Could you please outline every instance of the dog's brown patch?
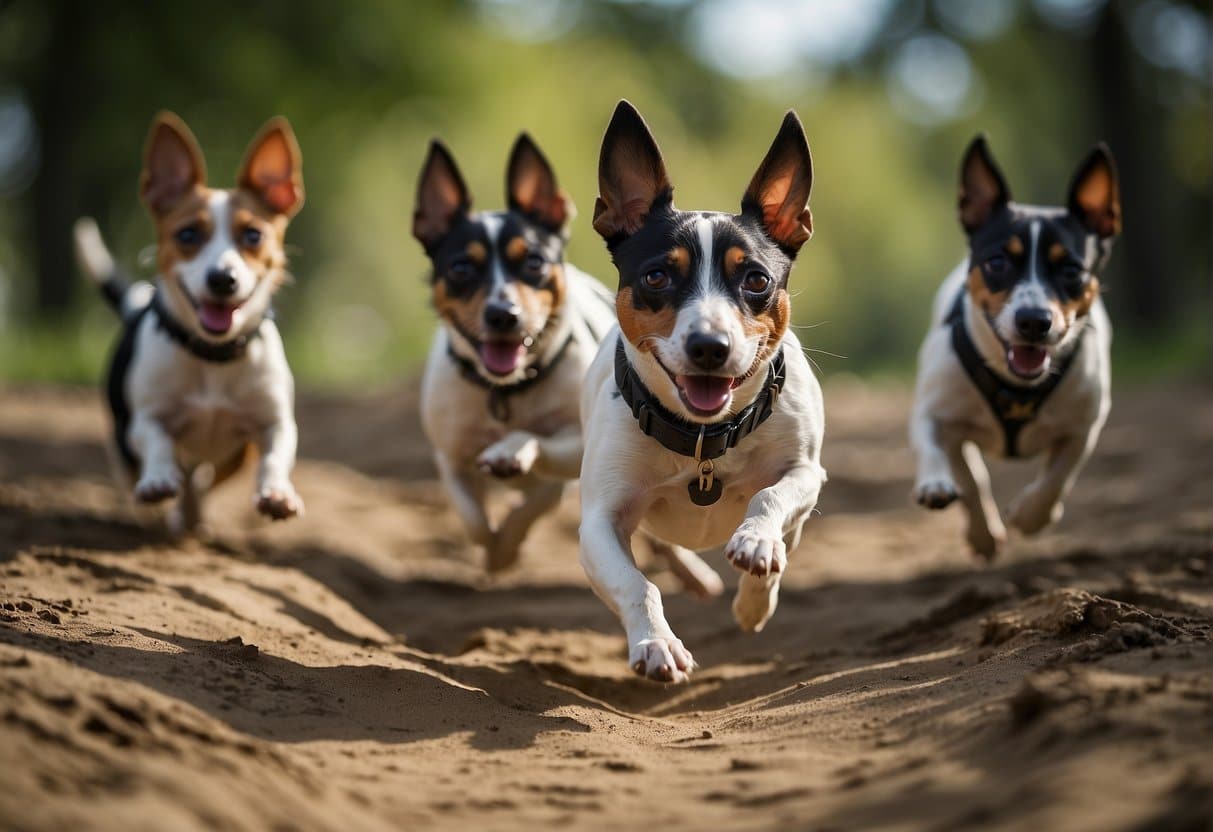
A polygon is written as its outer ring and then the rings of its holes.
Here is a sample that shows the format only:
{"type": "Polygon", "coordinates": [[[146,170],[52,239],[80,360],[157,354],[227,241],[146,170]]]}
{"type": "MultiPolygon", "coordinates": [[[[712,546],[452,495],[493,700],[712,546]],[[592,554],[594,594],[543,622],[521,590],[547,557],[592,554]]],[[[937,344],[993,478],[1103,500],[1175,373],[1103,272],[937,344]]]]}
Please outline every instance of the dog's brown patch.
{"type": "Polygon", "coordinates": [[[230,233],[242,256],[257,275],[259,280],[267,276],[280,283],[285,277],[286,256],[284,249],[284,237],[288,220],[286,216],[267,207],[264,202],[248,191],[240,190],[233,192],[230,203],[231,223],[230,233]],[[241,244],[241,233],[247,226],[261,230],[262,238],[256,247],[247,247],[241,244]]]}
{"type": "Polygon", "coordinates": [[[690,252],[686,247],[680,246],[676,246],[667,253],[667,263],[678,272],[678,275],[683,278],[689,276],[690,266],[690,252]]]}
{"type": "Polygon", "coordinates": [[[747,316],[743,321],[743,328],[747,337],[761,339],[763,345],[759,352],[759,361],[765,361],[774,353],[786,331],[790,321],[790,296],[786,289],[780,288],[776,292],[773,302],[762,312],[751,317],[747,316]]]}
{"type": "Polygon", "coordinates": [[[1059,242],[1054,242],[1047,251],[1047,257],[1051,263],[1059,263],[1066,259],[1069,254],[1063,244],[1059,242]]]}
{"type": "Polygon", "coordinates": [[[488,258],[488,254],[486,246],[482,243],[478,241],[470,241],[465,249],[465,253],[472,262],[478,266],[484,265],[488,258]]]}
{"type": "Polygon", "coordinates": [[[991,291],[985,282],[980,265],[971,269],[968,275],[967,284],[967,289],[973,302],[990,317],[997,316],[1007,301],[1011,290],[996,292],[991,291]]]}
{"type": "Polygon", "coordinates": [[[1023,256],[1025,249],[1024,244],[1020,237],[1013,235],[1007,241],[1005,245],[1005,250],[1012,256],[1017,258],[1023,256]]]}
{"type": "Polygon", "coordinates": [[[747,254],[740,246],[732,246],[726,250],[724,258],[724,264],[725,274],[730,277],[736,277],[741,266],[745,261],[747,254]]]}
{"type": "Polygon", "coordinates": [[[503,250],[506,257],[509,261],[520,261],[529,251],[529,246],[526,240],[521,237],[514,237],[506,243],[503,250]]]}
{"type": "Polygon", "coordinates": [[[521,323],[524,331],[534,334],[541,332],[551,318],[563,305],[566,292],[566,283],[564,270],[561,264],[551,264],[548,279],[542,286],[536,287],[520,281],[515,284],[521,310],[521,323]]]}
{"type": "Polygon", "coordinates": [[[203,186],[198,186],[156,218],[158,240],[157,255],[157,265],[160,274],[170,278],[173,274],[176,263],[187,262],[193,259],[214,233],[214,223],[208,204],[211,191],[203,186]],[[174,236],[180,230],[190,225],[196,225],[200,233],[199,244],[187,246],[178,243],[174,236]]]}
{"type": "Polygon", "coordinates": [[[1100,284],[1097,278],[1091,277],[1085,285],[1081,294],[1071,299],[1061,300],[1054,298],[1050,298],[1050,305],[1055,316],[1060,316],[1068,328],[1077,318],[1087,315],[1100,292],[1100,284]]]}
{"type": "Polygon", "coordinates": [[[645,308],[638,308],[634,305],[632,290],[629,286],[619,290],[616,299],[616,308],[621,330],[626,338],[638,349],[643,352],[652,350],[652,338],[668,338],[676,326],[677,312],[673,308],[665,307],[655,312],[645,308]]]}
{"type": "Polygon", "coordinates": [[[481,324],[483,317],[483,309],[488,295],[482,287],[470,297],[462,298],[453,297],[447,292],[445,281],[439,280],[433,283],[432,302],[438,316],[449,323],[462,333],[480,339],[482,335],[481,324]]]}

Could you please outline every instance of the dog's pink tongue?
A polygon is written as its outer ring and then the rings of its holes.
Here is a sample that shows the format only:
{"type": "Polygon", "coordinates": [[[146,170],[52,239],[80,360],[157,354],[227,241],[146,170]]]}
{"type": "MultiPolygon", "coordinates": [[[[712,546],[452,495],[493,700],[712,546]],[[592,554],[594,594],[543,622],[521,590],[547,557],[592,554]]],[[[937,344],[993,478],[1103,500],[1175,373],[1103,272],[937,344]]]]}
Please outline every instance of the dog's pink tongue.
{"type": "Polygon", "coordinates": [[[696,375],[698,376],[681,376],[678,380],[689,403],[698,410],[708,413],[712,413],[722,408],[728,401],[733,385],[733,378],[728,377],[696,375]]]}
{"type": "Polygon", "coordinates": [[[480,353],[482,361],[487,369],[491,372],[498,375],[507,375],[514,372],[522,361],[526,354],[526,348],[524,344],[516,342],[487,342],[481,345],[480,353]]]}
{"type": "Polygon", "coordinates": [[[231,329],[235,308],[229,306],[204,302],[199,305],[198,314],[202,326],[210,332],[217,334],[224,334],[231,329]]]}
{"type": "Polygon", "coordinates": [[[1039,374],[1045,370],[1049,361],[1049,355],[1046,349],[1038,346],[1026,345],[1016,345],[1011,347],[1009,354],[1009,361],[1013,369],[1021,375],[1031,377],[1039,374]]]}

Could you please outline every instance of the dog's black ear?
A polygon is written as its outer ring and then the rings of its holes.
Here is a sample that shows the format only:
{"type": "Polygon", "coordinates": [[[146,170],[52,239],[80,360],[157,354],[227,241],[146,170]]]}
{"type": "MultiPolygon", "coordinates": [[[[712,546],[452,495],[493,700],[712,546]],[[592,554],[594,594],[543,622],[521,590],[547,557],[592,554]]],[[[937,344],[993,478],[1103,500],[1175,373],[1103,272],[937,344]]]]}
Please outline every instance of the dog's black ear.
{"type": "Polygon", "coordinates": [[[808,204],[813,180],[812,161],[809,145],[802,124],[794,111],[788,111],[776,137],[754,176],[742,199],[742,213],[757,217],[762,223],[768,235],[781,246],[794,253],[812,236],[812,217],[808,204]]]}
{"type": "Polygon", "coordinates": [[[169,210],[183,197],[206,181],[205,162],[199,145],[184,121],[172,112],[165,111],[158,114],[153,121],[145,145],[140,183],[141,198],[153,216],[161,216],[169,210]]]}
{"type": "Polygon", "coordinates": [[[266,123],[251,142],[237,177],[238,186],[255,193],[261,201],[277,213],[290,217],[294,216],[303,205],[302,155],[294,133],[288,121],[279,115],[266,123]]]}
{"type": "Polygon", "coordinates": [[[435,139],[431,142],[419,181],[413,225],[413,234],[428,251],[448,233],[457,217],[468,212],[471,206],[471,198],[463,179],[450,153],[440,140],[435,139]]]}
{"type": "Polygon", "coordinates": [[[1077,218],[1092,232],[1103,238],[1113,237],[1121,232],[1122,224],[1118,177],[1115,161],[1108,146],[1101,142],[1094,148],[1078,168],[1071,182],[1067,203],[1070,213],[1077,218]]]}
{"type": "Polygon", "coordinates": [[[593,222],[594,229],[608,241],[637,232],[658,199],[669,202],[672,190],[660,151],[647,125],[637,110],[627,100],[620,100],[604,135],[599,164],[599,195],[596,201],[593,222]]]}
{"type": "Polygon", "coordinates": [[[958,205],[961,224],[967,232],[972,232],[1005,207],[1012,199],[1004,177],[990,153],[984,133],[979,134],[970,143],[964,155],[960,172],[960,185],[958,205]]]}
{"type": "Polygon", "coordinates": [[[554,232],[562,233],[576,212],[570,198],[558,187],[554,173],[547,159],[529,135],[525,132],[520,134],[512,149],[507,168],[506,190],[508,206],[554,232]]]}

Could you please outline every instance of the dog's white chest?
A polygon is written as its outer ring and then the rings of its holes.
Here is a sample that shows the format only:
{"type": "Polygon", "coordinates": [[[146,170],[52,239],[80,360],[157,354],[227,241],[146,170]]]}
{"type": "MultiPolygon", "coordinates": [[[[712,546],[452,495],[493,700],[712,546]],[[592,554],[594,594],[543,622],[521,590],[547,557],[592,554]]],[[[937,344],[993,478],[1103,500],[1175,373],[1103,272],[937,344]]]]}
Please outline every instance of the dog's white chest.
{"type": "Polygon", "coordinates": [[[697,478],[697,468],[690,462],[685,471],[674,475],[650,492],[650,503],[641,521],[641,528],[664,540],[700,551],[722,545],[726,542],[744,518],[750,501],[758,491],[775,483],[779,478],[778,472],[767,472],[762,465],[729,464],[743,461],[738,454],[738,459],[722,463],[718,459],[716,471],[723,488],[719,501],[707,506],[700,506],[691,501],[688,485],[697,478]]]}

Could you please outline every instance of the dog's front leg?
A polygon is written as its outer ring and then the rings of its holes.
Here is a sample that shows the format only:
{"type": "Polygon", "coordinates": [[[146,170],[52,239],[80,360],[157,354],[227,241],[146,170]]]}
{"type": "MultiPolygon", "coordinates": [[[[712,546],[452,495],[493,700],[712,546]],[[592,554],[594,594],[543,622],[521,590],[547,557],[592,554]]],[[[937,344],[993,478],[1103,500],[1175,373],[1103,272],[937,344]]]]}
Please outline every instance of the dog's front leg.
{"type": "Polygon", "coordinates": [[[435,462],[442,483],[451,501],[452,506],[460,518],[471,541],[475,544],[488,547],[492,543],[493,533],[484,505],[484,479],[474,471],[470,471],[460,467],[439,450],[435,455],[435,462]]]}
{"type": "Polygon", "coordinates": [[[580,561],[595,592],[620,618],[625,630],[629,648],[629,663],[636,674],[661,682],[682,682],[687,680],[694,664],[692,655],[675,635],[665,618],[660,592],[637,567],[628,545],[635,524],[626,520],[619,508],[600,498],[596,490],[583,486],[583,507],[580,531],[580,561]]]}
{"type": "Polygon", "coordinates": [[[131,447],[141,461],[141,474],[134,487],[134,496],[139,502],[154,503],[176,496],[180,492],[183,481],[183,474],[175,459],[173,441],[159,421],[148,414],[136,412],[133,417],[128,432],[131,447]]]}
{"type": "Polygon", "coordinates": [[[1098,425],[1086,435],[1066,437],[1053,445],[1049,450],[1044,469],[1038,479],[1029,484],[1018,497],[1010,515],[1010,523],[1025,534],[1034,534],[1048,525],[1061,519],[1064,511],[1063,501],[1070,491],[1082,467],[1094,449],[1099,433],[1098,425]]]}
{"type": "Polygon", "coordinates": [[[939,437],[939,425],[930,415],[920,408],[916,408],[911,421],[910,439],[917,456],[917,471],[913,497],[917,503],[929,509],[941,509],[951,504],[959,496],[948,454],[939,437]]]}
{"type": "Polygon", "coordinates": [[[968,514],[967,539],[976,554],[988,560],[996,556],[1006,540],[1006,532],[993,495],[988,471],[979,448],[971,442],[962,442],[958,445],[949,446],[949,459],[964,504],[968,514]]]}
{"type": "Polygon", "coordinates": [[[490,572],[497,572],[510,567],[517,561],[520,547],[531,527],[536,521],[559,503],[564,489],[563,481],[540,480],[533,482],[524,494],[523,501],[509,512],[501,522],[487,548],[487,567],[490,572]]]}
{"type": "Polygon", "coordinates": [[[579,478],[583,448],[580,430],[577,426],[568,426],[550,436],[541,437],[526,431],[513,431],[484,450],[477,459],[477,463],[484,472],[503,478],[533,474],[551,479],[566,480],[579,478]]]}
{"type": "Polygon", "coordinates": [[[290,475],[295,463],[297,447],[297,427],[289,408],[279,412],[278,418],[264,430],[260,439],[261,458],[257,478],[257,489],[254,500],[257,510],[275,520],[280,520],[303,514],[304,510],[303,502],[296,492],[290,480],[290,475]]]}
{"type": "Polygon", "coordinates": [[[733,605],[734,618],[745,631],[760,631],[774,612],[777,604],[779,583],[787,565],[787,544],[799,539],[800,530],[816,503],[824,477],[821,467],[811,463],[793,467],[774,484],[757,492],[751,500],[745,518],[725,547],[725,556],[735,568],[743,573],[733,605]]]}

